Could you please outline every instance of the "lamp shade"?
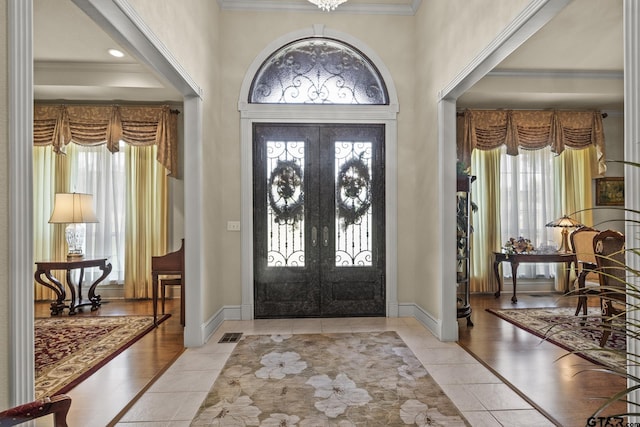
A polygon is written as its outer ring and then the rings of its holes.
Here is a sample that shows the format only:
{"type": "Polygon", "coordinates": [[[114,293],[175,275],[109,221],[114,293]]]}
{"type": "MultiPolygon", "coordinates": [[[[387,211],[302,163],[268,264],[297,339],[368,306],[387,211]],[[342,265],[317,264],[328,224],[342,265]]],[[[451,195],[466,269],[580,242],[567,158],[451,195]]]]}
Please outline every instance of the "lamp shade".
{"type": "Polygon", "coordinates": [[[579,222],[573,219],[566,215],[562,216],[562,217],[550,222],[546,224],[546,227],[555,227],[572,228],[576,228],[584,226],[579,222]]]}
{"type": "Polygon", "coordinates": [[[567,214],[557,219],[546,224],[546,227],[557,227],[562,228],[561,236],[562,240],[561,245],[558,251],[562,253],[568,253],[572,251],[569,245],[568,236],[569,232],[568,231],[569,228],[578,228],[584,226],[581,223],[571,218],[567,214]]]}
{"type": "Polygon", "coordinates": [[[83,223],[97,223],[98,221],[94,211],[93,202],[93,196],[90,194],[76,193],[55,193],[54,208],[48,223],[60,223],[64,224],[83,223]]]}

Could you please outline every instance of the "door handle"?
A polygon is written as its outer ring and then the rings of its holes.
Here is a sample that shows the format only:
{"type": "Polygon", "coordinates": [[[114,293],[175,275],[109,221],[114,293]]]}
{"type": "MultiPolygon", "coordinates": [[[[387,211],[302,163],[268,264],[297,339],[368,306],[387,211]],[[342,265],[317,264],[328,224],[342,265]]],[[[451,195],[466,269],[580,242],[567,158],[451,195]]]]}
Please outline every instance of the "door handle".
{"type": "Polygon", "coordinates": [[[317,245],[317,229],[314,225],[311,230],[311,241],[312,247],[316,247],[317,245]]]}
{"type": "Polygon", "coordinates": [[[329,230],[327,226],[324,226],[323,229],[323,244],[326,248],[328,246],[329,242],[329,230]]]}

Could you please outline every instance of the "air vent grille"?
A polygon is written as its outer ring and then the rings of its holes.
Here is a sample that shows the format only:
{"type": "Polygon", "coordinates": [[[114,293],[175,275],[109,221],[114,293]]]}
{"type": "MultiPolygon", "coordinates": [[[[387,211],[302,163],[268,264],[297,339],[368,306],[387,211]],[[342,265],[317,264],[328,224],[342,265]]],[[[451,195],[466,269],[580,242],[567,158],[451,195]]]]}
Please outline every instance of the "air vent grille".
{"type": "Polygon", "coordinates": [[[218,343],[237,343],[241,337],[243,333],[225,333],[221,338],[218,343]]]}

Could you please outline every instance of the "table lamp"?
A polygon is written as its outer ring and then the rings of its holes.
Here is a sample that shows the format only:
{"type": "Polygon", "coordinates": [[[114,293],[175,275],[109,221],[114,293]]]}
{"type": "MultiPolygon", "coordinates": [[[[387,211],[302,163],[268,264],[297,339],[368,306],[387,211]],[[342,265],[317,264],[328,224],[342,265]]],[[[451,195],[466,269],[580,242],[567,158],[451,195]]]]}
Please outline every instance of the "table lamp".
{"type": "Polygon", "coordinates": [[[89,194],[77,193],[55,193],[54,208],[49,223],[56,224],[68,224],[65,230],[65,236],[68,246],[67,258],[80,258],[84,256],[83,249],[85,241],[86,228],[85,223],[97,223],[98,221],[93,208],[93,196],[89,194]]]}
{"type": "Polygon", "coordinates": [[[546,224],[546,227],[562,227],[562,242],[558,252],[565,253],[571,252],[568,240],[569,228],[578,228],[584,225],[566,215],[562,216],[562,217],[550,222],[546,224]]]}

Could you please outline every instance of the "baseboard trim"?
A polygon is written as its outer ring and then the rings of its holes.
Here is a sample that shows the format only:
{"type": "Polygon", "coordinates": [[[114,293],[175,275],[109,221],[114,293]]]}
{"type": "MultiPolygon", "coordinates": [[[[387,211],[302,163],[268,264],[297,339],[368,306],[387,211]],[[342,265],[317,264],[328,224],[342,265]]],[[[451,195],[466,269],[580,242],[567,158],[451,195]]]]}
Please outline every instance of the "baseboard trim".
{"type": "MultiPolygon", "coordinates": [[[[397,305],[399,317],[412,317],[416,319],[439,339],[441,336],[441,322],[428,312],[419,306],[413,303],[401,303],[397,305]]],[[[205,337],[203,342],[207,342],[225,320],[242,320],[242,305],[236,306],[226,306],[217,311],[209,320],[202,325],[202,336],[205,337]]]]}
{"type": "Polygon", "coordinates": [[[430,313],[415,303],[401,303],[399,306],[399,313],[400,317],[412,317],[417,320],[440,340],[442,340],[442,322],[439,320],[430,313]]]}
{"type": "Polygon", "coordinates": [[[221,325],[226,320],[242,320],[242,306],[238,305],[239,306],[224,306],[219,310],[206,322],[202,326],[201,333],[204,338],[203,343],[206,343],[221,325]]]}

